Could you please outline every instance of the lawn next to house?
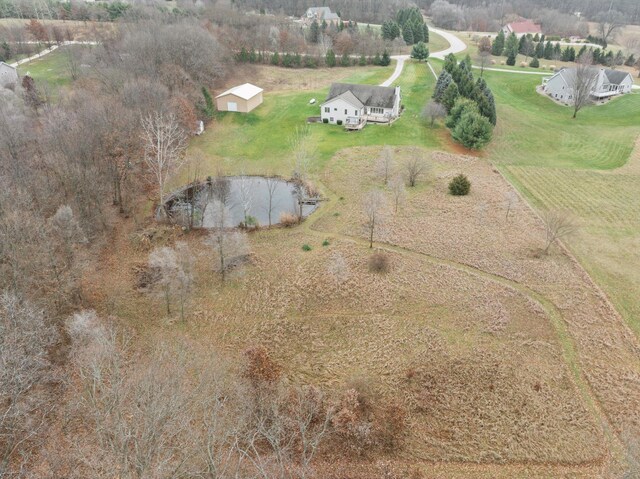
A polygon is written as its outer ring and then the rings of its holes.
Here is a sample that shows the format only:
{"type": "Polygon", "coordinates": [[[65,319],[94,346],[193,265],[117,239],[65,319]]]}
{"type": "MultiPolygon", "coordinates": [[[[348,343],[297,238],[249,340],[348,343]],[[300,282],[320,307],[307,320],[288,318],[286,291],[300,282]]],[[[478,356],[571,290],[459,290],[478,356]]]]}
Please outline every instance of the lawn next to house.
{"type": "MultiPolygon", "coordinates": [[[[323,102],[328,92],[330,80],[324,89],[300,92],[275,92],[265,91],[263,105],[247,115],[228,113],[220,114],[205,134],[191,142],[191,149],[202,151],[209,162],[216,163],[223,158],[233,162],[244,159],[249,170],[262,173],[266,170],[288,175],[292,168],[292,148],[290,141],[296,129],[304,126],[308,117],[321,115],[319,104],[323,102]],[[308,103],[313,97],[317,100],[315,104],[308,103]]],[[[429,129],[419,113],[433,91],[434,78],[424,63],[407,62],[405,69],[398,82],[401,87],[405,110],[399,119],[391,126],[372,125],[357,133],[347,133],[341,126],[318,123],[310,125],[309,147],[312,152],[313,169],[317,170],[340,149],[351,146],[378,145],[390,144],[435,147],[440,146],[440,141],[434,131],[429,129]]],[[[373,84],[377,84],[384,80],[374,68],[368,74],[358,73],[356,78],[348,78],[343,81],[373,84]]]]}

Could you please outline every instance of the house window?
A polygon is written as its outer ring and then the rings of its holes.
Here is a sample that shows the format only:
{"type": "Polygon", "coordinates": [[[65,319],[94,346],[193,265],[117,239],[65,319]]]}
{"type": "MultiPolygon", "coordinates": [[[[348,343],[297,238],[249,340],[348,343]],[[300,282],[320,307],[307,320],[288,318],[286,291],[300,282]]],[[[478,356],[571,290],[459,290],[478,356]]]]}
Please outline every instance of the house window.
{"type": "Polygon", "coordinates": [[[370,113],[375,114],[382,114],[384,113],[384,109],[382,108],[375,107],[371,107],[369,110],[370,113]]]}
{"type": "Polygon", "coordinates": [[[344,111],[346,116],[348,113],[346,108],[344,111]]]}
{"type": "Polygon", "coordinates": [[[329,113],[330,111],[330,107],[325,107],[324,109],[325,113],[329,113]]]}
{"type": "Polygon", "coordinates": [[[358,116],[358,110],[354,110],[354,116],[358,116]]]}
{"type": "Polygon", "coordinates": [[[334,107],[334,111],[337,111],[337,107],[334,107]]]}
{"type": "Polygon", "coordinates": [[[332,117],[330,117],[330,122],[334,122],[334,118],[332,117]]]}

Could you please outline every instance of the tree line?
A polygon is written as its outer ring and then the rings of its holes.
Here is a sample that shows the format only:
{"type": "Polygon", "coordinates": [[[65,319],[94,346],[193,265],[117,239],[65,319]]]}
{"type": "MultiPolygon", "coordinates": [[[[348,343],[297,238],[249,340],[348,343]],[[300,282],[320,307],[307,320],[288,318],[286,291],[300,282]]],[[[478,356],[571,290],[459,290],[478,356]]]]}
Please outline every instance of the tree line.
{"type": "Polygon", "coordinates": [[[401,37],[408,46],[422,42],[429,43],[429,29],[425,22],[422,14],[418,8],[412,7],[413,8],[401,9],[397,12],[395,20],[385,21],[381,27],[381,34],[383,39],[388,40],[394,40],[401,37]]]}

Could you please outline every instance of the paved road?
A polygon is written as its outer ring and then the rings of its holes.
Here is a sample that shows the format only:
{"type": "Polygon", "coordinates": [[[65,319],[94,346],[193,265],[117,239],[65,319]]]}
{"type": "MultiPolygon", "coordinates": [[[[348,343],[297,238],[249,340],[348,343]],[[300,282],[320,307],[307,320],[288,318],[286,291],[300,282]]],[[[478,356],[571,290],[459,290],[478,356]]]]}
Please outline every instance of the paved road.
{"type": "MultiPolygon", "coordinates": [[[[450,53],[458,53],[465,50],[468,46],[456,36],[448,32],[435,28],[431,27],[429,31],[439,35],[446,39],[449,43],[449,48],[438,52],[431,53],[430,58],[444,59],[444,57],[450,53]]],[[[387,87],[392,85],[400,76],[403,70],[405,61],[410,58],[410,55],[398,55],[390,57],[396,61],[396,66],[392,75],[384,82],[379,85],[381,86],[387,87]]]]}

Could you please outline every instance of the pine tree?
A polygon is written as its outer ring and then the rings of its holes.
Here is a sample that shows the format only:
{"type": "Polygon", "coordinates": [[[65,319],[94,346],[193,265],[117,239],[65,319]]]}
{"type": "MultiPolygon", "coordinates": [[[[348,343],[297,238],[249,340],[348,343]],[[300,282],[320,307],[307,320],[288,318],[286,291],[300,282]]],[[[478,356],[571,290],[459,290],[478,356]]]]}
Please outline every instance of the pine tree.
{"type": "Polygon", "coordinates": [[[367,60],[364,54],[362,54],[359,59],[359,66],[366,66],[367,64],[367,60]]]}
{"type": "Polygon", "coordinates": [[[539,42],[536,44],[534,56],[538,58],[543,58],[544,56],[544,44],[543,42],[539,42]]]}
{"type": "Polygon", "coordinates": [[[492,125],[495,125],[497,121],[497,114],[494,97],[490,89],[484,80],[485,79],[479,78],[476,84],[476,100],[480,114],[488,119],[492,125]]]}
{"type": "Polygon", "coordinates": [[[554,45],[553,52],[553,58],[561,58],[562,56],[562,51],[561,47],[559,43],[557,43],[554,45]]]}
{"type": "Polygon", "coordinates": [[[530,67],[535,68],[539,68],[539,61],[537,57],[538,56],[534,56],[531,61],[529,65],[530,67]]]}
{"type": "Polygon", "coordinates": [[[394,39],[392,35],[392,26],[390,21],[385,21],[382,25],[381,34],[383,39],[388,40],[392,40],[394,39]]]}
{"type": "Polygon", "coordinates": [[[453,108],[455,102],[459,96],[458,86],[452,81],[447,87],[444,92],[442,96],[442,100],[441,102],[448,112],[453,108]]]}
{"type": "Polygon", "coordinates": [[[505,36],[503,31],[501,30],[496,37],[493,43],[492,48],[492,55],[499,56],[501,56],[503,53],[505,45],[505,36]]]}
{"type": "Polygon", "coordinates": [[[513,32],[507,37],[505,45],[504,55],[516,57],[518,53],[519,43],[518,37],[513,32]]]}
{"type": "Polygon", "coordinates": [[[417,22],[413,22],[411,26],[412,28],[414,43],[418,43],[423,42],[426,40],[424,38],[422,24],[417,22]]]}
{"type": "Polygon", "coordinates": [[[636,63],[636,59],[634,55],[635,54],[630,54],[629,56],[624,63],[625,66],[633,67],[636,63]]]}
{"type": "Polygon", "coordinates": [[[467,98],[458,97],[455,102],[455,103],[445,121],[447,128],[453,129],[464,114],[471,111],[479,113],[478,106],[476,102],[467,98]]]}
{"type": "Polygon", "coordinates": [[[525,46],[527,38],[527,36],[526,35],[522,35],[519,39],[518,51],[520,54],[524,54],[525,46]]]}
{"type": "Polygon", "coordinates": [[[547,60],[551,60],[553,56],[553,47],[550,41],[547,41],[544,48],[543,57],[547,60]]]}
{"type": "Polygon", "coordinates": [[[443,69],[438,77],[437,81],[432,98],[433,98],[436,103],[441,103],[443,95],[445,91],[448,86],[453,80],[449,72],[443,69]]]}
{"type": "Polygon", "coordinates": [[[534,43],[535,42],[539,42],[540,41],[540,37],[538,33],[536,33],[533,38],[534,43]]]}
{"type": "Polygon", "coordinates": [[[462,144],[466,147],[472,149],[478,149],[483,147],[491,140],[493,127],[490,122],[484,117],[477,113],[471,111],[462,115],[452,132],[452,136],[454,140],[462,144]]]}
{"type": "Polygon", "coordinates": [[[375,53],[377,54],[374,57],[373,62],[372,60],[373,65],[380,66],[381,66],[381,57],[379,53],[375,53]]]}
{"type": "Polygon", "coordinates": [[[311,24],[309,32],[309,41],[314,44],[319,42],[320,32],[320,27],[316,20],[314,20],[311,24]]]}
{"type": "Polygon", "coordinates": [[[276,52],[272,55],[271,60],[271,64],[277,66],[280,64],[280,56],[278,52],[276,52]]]}
{"type": "Polygon", "coordinates": [[[448,54],[445,58],[443,68],[452,75],[454,75],[453,74],[457,68],[457,60],[454,54],[448,54]]]}
{"type": "Polygon", "coordinates": [[[398,23],[394,22],[392,22],[391,26],[392,36],[392,40],[396,38],[400,37],[401,33],[400,27],[398,23]]]}
{"type": "Polygon", "coordinates": [[[576,58],[580,58],[581,56],[587,52],[587,47],[585,44],[579,51],[576,56],[576,58]]]}
{"type": "Polygon", "coordinates": [[[429,50],[424,42],[419,42],[414,45],[411,54],[411,58],[417,59],[419,61],[423,60],[427,60],[429,56],[429,50]]]}
{"type": "Polygon", "coordinates": [[[466,62],[462,61],[459,65],[457,71],[457,79],[454,75],[454,79],[458,87],[459,94],[464,97],[471,98],[473,97],[475,86],[473,76],[466,62]]]}
{"type": "Polygon", "coordinates": [[[380,60],[380,66],[387,66],[391,63],[391,59],[389,54],[387,50],[385,50],[382,55],[381,59],[380,60]]]}
{"type": "Polygon", "coordinates": [[[514,66],[516,62],[516,56],[513,54],[509,54],[508,58],[507,56],[506,64],[510,66],[514,66]]]}
{"type": "Polygon", "coordinates": [[[329,49],[326,54],[325,61],[327,66],[330,67],[335,67],[336,65],[336,57],[334,51],[331,49],[329,49]]]}
{"type": "Polygon", "coordinates": [[[410,23],[408,23],[403,27],[402,32],[403,39],[407,45],[412,45],[414,42],[413,32],[410,23]]]}
{"type": "Polygon", "coordinates": [[[429,42],[429,29],[426,23],[423,22],[422,25],[424,42],[427,43],[429,42]]]}

